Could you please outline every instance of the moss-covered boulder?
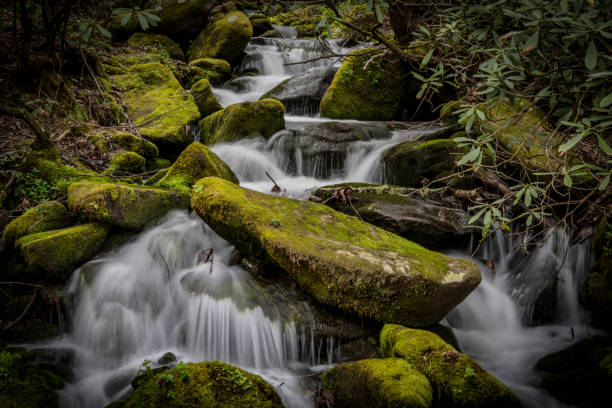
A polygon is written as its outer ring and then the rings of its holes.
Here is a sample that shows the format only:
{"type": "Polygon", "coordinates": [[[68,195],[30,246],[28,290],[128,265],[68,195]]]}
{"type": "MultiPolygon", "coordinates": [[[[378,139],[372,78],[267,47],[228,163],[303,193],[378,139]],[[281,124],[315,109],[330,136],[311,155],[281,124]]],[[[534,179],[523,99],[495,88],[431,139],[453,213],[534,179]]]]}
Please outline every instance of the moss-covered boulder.
{"type": "Polygon", "coordinates": [[[432,181],[451,174],[456,168],[456,161],[466,152],[453,141],[449,139],[435,139],[426,142],[414,141],[404,142],[390,148],[383,153],[382,160],[390,183],[401,186],[412,187],[421,187],[423,178],[432,181]]]}
{"type": "Polygon", "coordinates": [[[221,14],[215,17],[214,21],[203,30],[196,38],[188,50],[188,58],[190,61],[202,58],[215,58],[222,59],[233,65],[237,64],[253,33],[253,28],[248,18],[245,14],[239,11],[236,11],[225,14],[221,14]]]}
{"type": "Polygon", "coordinates": [[[231,242],[245,255],[261,260],[262,264],[273,270],[280,267],[308,293],[322,303],[353,314],[383,322],[395,322],[418,326],[426,326],[436,323],[469,294],[480,283],[480,272],[473,262],[451,258],[426,249],[416,244],[357,219],[337,212],[322,204],[272,196],[241,188],[234,184],[218,178],[208,177],[196,182],[192,196],[192,206],[216,232],[231,242]]]}
{"type": "Polygon", "coordinates": [[[134,152],[148,159],[155,158],[159,155],[157,147],[149,141],[130,133],[117,131],[113,133],[111,137],[112,142],[122,149],[130,152],[134,152]]]}
{"type": "Polygon", "coordinates": [[[599,223],[592,240],[592,246],[596,261],[587,275],[580,291],[580,300],[584,307],[591,312],[593,323],[605,329],[612,329],[612,284],[612,225],[605,219],[599,223]]]}
{"type": "Polygon", "coordinates": [[[350,408],[385,408],[389,407],[406,408],[429,408],[432,403],[432,390],[426,377],[416,370],[407,361],[397,358],[390,358],[386,359],[372,359],[343,363],[324,373],[322,377],[322,386],[332,391],[334,406],[350,408]]]}
{"type": "Polygon", "coordinates": [[[231,68],[228,62],[221,59],[207,58],[202,58],[191,61],[188,65],[190,67],[190,71],[184,76],[184,83],[186,87],[190,87],[201,79],[207,79],[213,85],[217,86],[222,84],[231,78],[231,68]]]}
{"type": "Polygon", "coordinates": [[[355,215],[355,210],[365,221],[391,232],[430,248],[456,248],[468,243],[471,236],[470,231],[464,227],[468,225],[469,218],[468,214],[462,207],[462,202],[451,202],[451,197],[446,201],[421,197],[404,188],[386,185],[374,185],[355,183],[347,183],[323,187],[312,193],[331,207],[348,215],[355,215]],[[338,189],[349,192],[352,201],[343,201],[339,199],[329,199],[338,189]]]}
{"type": "Polygon", "coordinates": [[[595,336],[582,340],[567,348],[543,357],[536,365],[536,370],[541,371],[543,375],[541,385],[553,395],[568,404],[583,407],[593,407],[601,405],[601,401],[609,399],[609,391],[612,380],[611,364],[612,360],[612,337],[595,336]]]}
{"type": "Polygon", "coordinates": [[[161,217],[173,208],[189,208],[189,198],[186,194],[157,187],[153,187],[114,183],[100,183],[83,181],[70,186],[68,190],[68,205],[71,210],[92,221],[98,221],[125,228],[134,229],[139,229],[151,222],[161,217]]]}
{"type": "Polygon", "coordinates": [[[134,33],[128,40],[128,44],[135,47],[155,47],[164,50],[170,57],[175,59],[184,60],[185,56],[182,50],[178,44],[168,37],[162,34],[150,33],[134,33]]]}
{"type": "Polygon", "coordinates": [[[152,159],[147,160],[146,167],[148,171],[155,171],[169,168],[170,167],[172,163],[170,160],[162,158],[157,157],[152,159]]]}
{"type": "Polygon", "coordinates": [[[60,203],[55,201],[49,201],[41,204],[28,210],[23,214],[12,221],[7,225],[2,235],[8,246],[12,246],[16,240],[26,235],[67,227],[69,225],[68,220],[66,207],[60,203]]]}
{"type": "Polygon", "coordinates": [[[101,224],[90,223],[67,228],[54,230],[28,235],[18,239],[15,245],[21,256],[29,267],[42,270],[56,278],[67,278],[74,268],[93,257],[103,245],[109,231],[109,227],[101,224]]]}
{"type": "Polygon", "coordinates": [[[194,142],[184,150],[176,161],[159,181],[154,185],[159,186],[182,190],[189,192],[196,181],[204,177],[212,176],[221,178],[229,181],[238,184],[238,179],[230,168],[213,152],[204,145],[198,142],[194,142]]]}
{"type": "Polygon", "coordinates": [[[239,408],[283,408],[280,398],[272,386],[266,382],[259,376],[225,363],[217,362],[202,362],[198,363],[179,364],[176,368],[159,372],[155,371],[146,378],[140,379],[135,390],[123,399],[110,404],[109,408],[133,408],[147,407],[151,408],[180,407],[239,408]]]}
{"type": "Polygon", "coordinates": [[[217,143],[233,141],[246,138],[261,137],[267,138],[285,127],[284,114],[284,106],[278,101],[270,99],[265,99],[257,102],[247,102],[231,105],[203,119],[200,123],[200,136],[202,141],[209,146],[217,143]]]}
{"type": "Polygon", "coordinates": [[[250,15],[249,19],[253,28],[253,36],[259,36],[273,29],[270,20],[265,15],[259,14],[255,14],[251,16],[250,15]]]}
{"type": "Polygon", "coordinates": [[[202,117],[205,117],[213,113],[223,109],[219,102],[217,100],[211,89],[210,82],[206,79],[202,79],[197,82],[191,87],[191,93],[194,98],[199,110],[202,117]]]}
{"type": "Polygon", "coordinates": [[[189,123],[198,119],[200,115],[192,95],[185,92],[169,68],[159,63],[135,64],[128,69],[126,74],[113,76],[112,80],[123,92],[123,100],[128,108],[128,114],[142,135],[161,148],[169,148],[173,149],[182,148],[189,144],[193,138],[186,128],[189,123]]]}
{"type": "Polygon", "coordinates": [[[376,54],[381,52],[376,49],[367,48],[354,51],[348,55],[338,71],[320,103],[320,116],[338,119],[378,120],[390,120],[398,115],[400,102],[404,94],[400,65],[399,61],[390,56],[376,58],[370,61],[365,69],[366,63],[376,54]]]}
{"type": "Polygon", "coordinates": [[[4,408],[54,408],[59,407],[59,401],[57,391],[64,386],[63,380],[51,372],[34,365],[25,350],[20,348],[12,348],[8,349],[0,349],[0,405],[4,408]]]}
{"type": "Polygon", "coordinates": [[[124,153],[115,154],[111,160],[108,167],[103,174],[117,176],[126,176],[130,174],[136,174],[144,172],[145,169],[146,159],[140,155],[134,152],[122,152],[124,153]]]}
{"type": "Polygon", "coordinates": [[[520,407],[520,403],[512,391],[484,369],[468,356],[458,352],[434,333],[425,330],[413,329],[387,323],[383,328],[380,334],[381,353],[383,357],[403,358],[428,378],[434,392],[434,401],[439,401],[439,405],[445,407],[488,407],[492,408],[505,407],[520,407]]]}

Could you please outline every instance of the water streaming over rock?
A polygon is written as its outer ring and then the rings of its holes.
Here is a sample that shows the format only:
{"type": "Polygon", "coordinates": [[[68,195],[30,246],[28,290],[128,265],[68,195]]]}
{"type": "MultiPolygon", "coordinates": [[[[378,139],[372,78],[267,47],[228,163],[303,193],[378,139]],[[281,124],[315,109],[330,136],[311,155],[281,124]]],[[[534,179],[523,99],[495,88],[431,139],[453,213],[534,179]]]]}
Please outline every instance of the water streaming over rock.
{"type": "MultiPolygon", "coordinates": [[[[312,407],[308,392],[314,387],[310,374],[338,361],[337,339],[314,337],[308,322],[313,312],[308,302],[253,278],[240,265],[230,266],[232,246],[219,237],[196,216],[180,211],[170,213],[163,221],[104,258],[90,262],[75,273],[69,288],[75,300],[71,334],[49,347],[75,349],[75,380],[61,392],[64,407],[100,407],[130,391],[129,382],[144,359],[155,361],[169,350],[185,361],[224,360],[260,374],[276,387],[288,407],[312,407]],[[203,251],[213,247],[213,263],[202,262],[203,251]]],[[[483,283],[448,316],[447,323],[454,327],[464,351],[507,384],[530,406],[558,406],[557,402],[539,389],[533,367],[537,358],[569,344],[587,333],[576,292],[589,263],[588,245],[572,246],[561,269],[557,268],[566,233],[558,232],[541,248],[521,257],[507,238],[499,234],[485,244],[479,257],[493,259],[496,267],[494,275],[483,268],[483,283]],[[535,299],[554,272],[559,275],[557,323],[538,327],[528,327],[535,299]]],[[[325,120],[316,116],[286,115],[287,129],[268,139],[251,139],[213,146],[213,150],[235,171],[243,186],[268,193],[273,185],[265,173],[269,173],[284,190],[284,195],[305,199],[312,188],[342,181],[385,182],[380,156],[388,148],[403,141],[432,137],[448,130],[443,125],[325,120]]],[[[296,40],[294,30],[282,29],[283,39],[252,38],[240,71],[259,74],[240,78],[213,91],[223,106],[256,99],[289,77],[336,63],[334,59],[315,59],[324,55],[349,51],[338,41],[296,40]],[[283,65],[312,59],[308,64],[283,65]]]]}

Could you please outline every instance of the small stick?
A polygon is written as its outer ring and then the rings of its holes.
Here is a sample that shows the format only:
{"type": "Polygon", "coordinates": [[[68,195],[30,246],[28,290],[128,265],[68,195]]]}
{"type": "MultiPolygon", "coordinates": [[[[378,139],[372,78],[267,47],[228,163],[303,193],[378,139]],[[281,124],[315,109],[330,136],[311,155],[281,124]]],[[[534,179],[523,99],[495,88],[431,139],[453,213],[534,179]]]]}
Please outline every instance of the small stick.
{"type": "Polygon", "coordinates": [[[282,192],[280,187],[276,182],[271,176],[268,172],[265,172],[266,176],[274,183],[274,186],[271,191],[274,193],[282,192]]]}

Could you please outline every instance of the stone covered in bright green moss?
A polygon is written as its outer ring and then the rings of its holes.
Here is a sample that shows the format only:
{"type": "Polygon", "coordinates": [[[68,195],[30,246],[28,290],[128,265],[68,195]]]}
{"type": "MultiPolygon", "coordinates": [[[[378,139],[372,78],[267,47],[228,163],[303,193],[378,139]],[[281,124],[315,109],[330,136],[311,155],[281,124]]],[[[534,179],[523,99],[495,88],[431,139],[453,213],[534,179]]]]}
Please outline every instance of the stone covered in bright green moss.
{"type": "Polygon", "coordinates": [[[114,183],[100,183],[83,181],[70,186],[68,190],[68,205],[71,210],[93,221],[99,221],[125,228],[138,229],[161,217],[173,208],[189,208],[189,196],[183,193],[162,188],[114,183]]]}
{"type": "Polygon", "coordinates": [[[224,108],[222,108],[221,104],[217,100],[211,89],[210,82],[206,79],[202,79],[197,82],[191,87],[191,93],[194,98],[199,110],[202,117],[205,117],[224,108]]]}
{"type": "Polygon", "coordinates": [[[380,334],[381,353],[383,357],[395,357],[404,359],[428,378],[434,392],[434,400],[439,402],[440,406],[448,407],[501,408],[520,407],[520,403],[513,392],[469,357],[457,351],[435,334],[429,331],[402,327],[397,325],[387,324],[383,328],[380,334]]]}
{"type": "Polygon", "coordinates": [[[246,138],[261,137],[267,138],[285,127],[284,114],[284,107],[282,103],[278,101],[270,99],[264,99],[257,102],[247,102],[231,105],[203,119],[200,123],[201,138],[204,143],[210,146],[217,143],[233,141],[246,138]]]}
{"type": "Polygon", "coordinates": [[[217,362],[194,363],[180,364],[176,367],[162,372],[152,372],[148,378],[141,379],[136,383],[137,387],[133,392],[124,398],[109,405],[108,408],[136,408],[147,407],[151,408],[184,407],[237,408],[283,408],[281,400],[274,388],[259,376],[225,363],[217,362]]]}
{"type": "Polygon", "coordinates": [[[273,269],[280,267],[309,294],[322,303],[353,314],[383,322],[396,322],[419,326],[428,326],[437,322],[470,293],[480,282],[480,272],[473,262],[453,258],[428,250],[414,243],[352,217],[337,212],[322,204],[267,195],[243,188],[219,178],[209,177],[196,182],[191,203],[200,216],[220,235],[234,244],[242,254],[261,260],[263,266],[273,269]]]}
{"type": "Polygon", "coordinates": [[[67,278],[74,268],[94,256],[103,245],[109,231],[106,225],[91,223],[62,229],[47,231],[25,236],[16,241],[15,245],[27,265],[44,271],[57,278],[67,278]]]}
{"type": "Polygon", "coordinates": [[[226,61],[233,65],[237,64],[253,33],[253,28],[248,18],[245,14],[239,11],[236,11],[225,14],[221,14],[215,17],[214,21],[203,30],[193,42],[188,51],[188,58],[190,61],[202,58],[218,58],[226,61]]]}
{"type": "Polygon", "coordinates": [[[456,166],[456,161],[466,152],[453,141],[448,139],[435,139],[426,142],[414,141],[408,141],[394,146],[385,151],[382,156],[382,160],[391,183],[401,186],[412,187],[421,187],[423,178],[433,181],[452,173],[456,166]]]}
{"type": "Polygon", "coordinates": [[[134,33],[128,40],[128,44],[135,47],[142,47],[144,46],[160,48],[166,51],[171,58],[182,60],[184,59],[184,53],[178,44],[168,37],[162,34],[150,33],[134,33]]]}
{"type": "Polygon", "coordinates": [[[320,116],[338,119],[378,120],[392,120],[399,112],[399,104],[404,94],[401,71],[399,62],[390,56],[375,58],[368,63],[365,70],[364,66],[375,54],[379,54],[381,50],[368,48],[355,51],[347,56],[323,98],[320,105],[320,116]]]}
{"type": "Polygon", "coordinates": [[[0,349],[0,406],[4,408],[59,408],[59,400],[56,391],[62,388],[64,384],[63,380],[56,375],[33,364],[24,349],[16,348],[0,349]]]}
{"type": "Polygon", "coordinates": [[[432,390],[427,379],[409,363],[402,359],[394,358],[386,359],[372,359],[343,363],[324,373],[322,377],[322,383],[324,387],[332,391],[335,406],[350,408],[386,408],[390,407],[415,408],[429,408],[432,403],[432,390]]]}
{"type": "Polygon", "coordinates": [[[221,59],[207,58],[201,58],[192,61],[188,64],[189,70],[183,77],[183,82],[186,87],[190,87],[201,79],[208,79],[211,84],[217,86],[222,84],[231,78],[231,68],[228,62],[221,59]]]}
{"type": "Polygon", "coordinates": [[[117,131],[113,133],[111,136],[112,141],[121,148],[127,151],[134,152],[148,159],[157,157],[159,154],[157,147],[152,143],[140,137],[130,133],[117,131]]]}
{"type": "Polygon", "coordinates": [[[253,36],[259,36],[264,33],[268,31],[273,29],[270,20],[265,16],[260,14],[256,14],[249,17],[249,19],[253,28],[253,36]]]}
{"type": "Polygon", "coordinates": [[[535,369],[543,373],[541,385],[553,395],[568,404],[584,407],[596,407],[601,405],[601,401],[609,400],[610,385],[612,381],[612,375],[610,363],[612,362],[612,337],[593,336],[576,343],[567,348],[548,355],[539,360],[535,369]]]}
{"type": "Polygon", "coordinates": [[[12,246],[16,240],[26,235],[62,228],[69,226],[66,207],[58,202],[54,201],[48,201],[29,209],[23,214],[12,221],[7,225],[3,233],[3,237],[8,245],[12,246]]]}
{"type": "Polygon", "coordinates": [[[145,158],[134,152],[122,152],[124,153],[115,154],[111,160],[108,168],[103,173],[107,175],[123,176],[131,174],[136,174],[144,172],[146,162],[145,158]]]}
{"type": "Polygon", "coordinates": [[[129,115],[139,129],[140,133],[159,147],[183,147],[191,143],[192,137],[186,129],[186,125],[198,119],[199,112],[192,95],[185,92],[169,68],[159,63],[136,64],[128,68],[126,74],[112,77],[113,82],[123,91],[123,101],[127,105],[129,115]]]}
{"type": "Polygon", "coordinates": [[[213,152],[204,145],[198,142],[194,142],[184,150],[176,161],[165,174],[155,185],[158,186],[182,190],[189,192],[196,181],[204,177],[213,176],[222,178],[232,182],[238,184],[238,180],[232,170],[213,152]]]}

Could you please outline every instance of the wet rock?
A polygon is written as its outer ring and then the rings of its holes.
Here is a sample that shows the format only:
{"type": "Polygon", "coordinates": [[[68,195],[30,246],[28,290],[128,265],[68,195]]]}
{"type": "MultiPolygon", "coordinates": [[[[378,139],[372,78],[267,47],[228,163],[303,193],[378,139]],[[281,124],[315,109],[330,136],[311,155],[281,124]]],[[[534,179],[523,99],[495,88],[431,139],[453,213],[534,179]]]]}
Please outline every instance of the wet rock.
{"type": "Polygon", "coordinates": [[[55,201],[49,201],[29,209],[23,214],[9,223],[4,230],[3,237],[8,247],[12,247],[16,240],[24,236],[32,234],[66,227],[69,225],[66,207],[60,203],[55,201]]]}
{"type": "Polygon", "coordinates": [[[317,113],[322,99],[331,83],[338,68],[332,67],[317,67],[303,73],[298,74],[284,81],[263,95],[261,99],[268,98],[278,100],[282,102],[287,112],[300,115],[309,115],[317,113]]]}
{"type": "Polygon", "coordinates": [[[91,223],[62,229],[43,232],[25,236],[19,239],[15,245],[27,265],[31,268],[43,270],[51,277],[60,279],[67,278],[74,268],[88,260],[96,254],[104,243],[110,228],[104,225],[91,223]]]}
{"type": "Polygon", "coordinates": [[[334,406],[343,407],[366,407],[377,408],[396,407],[427,408],[431,406],[433,400],[432,389],[426,377],[405,360],[397,358],[388,358],[386,359],[372,359],[343,363],[324,373],[322,377],[322,385],[332,392],[334,406]]]}
{"type": "Polygon", "coordinates": [[[211,176],[219,177],[230,181],[237,184],[239,183],[237,178],[231,169],[213,152],[204,145],[198,142],[194,142],[186,148],[175,162],[168,170],[160,180],[155,183],[156,186],[177,189],[189,193],[195,182],[201,178],[211,176]]]}
{"type": "Polygon", "coordinates": [[[189,208],[188,195],[175,191],[168,190],[160,187],[152,187],[114,183],[104,183],[83,181],[70,186],[68,193],[68,205],[71,210],[90,220],[102,222],[129,229],[139,229],[151,222],[161,217],[173,208],[189,208]]]}
{"type": "Polygon", "coordinates": [[[551,354],[540,359],[536,365],[536,369],[545,373],[542,379],[541,385],[559,399],[574,406],[585,407],[591,407],[600,405],[604,401],[608,399],[610,385],[612,381],[612,337],[594,336],[583,340],[563,350],[551,354]]]}
{"type": "Polygon", "coordinates": [[[310,295],[322,303],[353,314],[383,322],[392,321],[418,326],[427,326],[437,322],[476,287],[480,281],[480,272],[473,262],[451,258],[428,250],[414,243],[354,218],[337,212],[322,204],[271,196],[238,187],[234,184],[218,178],[208,177],[197,182],[192,195],[192,206],[205,221],[219,234],[231,242],[245,255],[255,256],[271,268],[280,267],[310,295]]]}
{"type": "Polygon", "coordinates": [[[324,201],[329,199],[325,204],[348,215],[356,216],[355,210],[366,221],[379,227],[430,248],[451,248],[464,247],[469,241],[471,232],[463,227],[468,225],[469,217],[468,213],[462,208],[462,204],[451,199],[447,201],[436,200],[432,198],[422,198],[416,194],[407,194],[404,189],[386,185],[373,185],[357,183],[348,183],[323,187],[312,194],[324,201]],[[350,188],[351,201],[342,202],[342,200],[330,198],[337,189],[346,189],[350,188]]]}
{"type": "Polygon", "coordinates": [[[336,119],[377,120],[390,120],[398,116],[400,102],[405,92],[399,60],[395,60],[394,57],[387,56],[371,59],[375,54],[381,54],[380,50],[369,48],[353,51],[345,60],[335,76],[320,104],[320,116],[336,119]]]}
{"type": "Polygon", "coordinates": [[[237,64],[253,33],[253,28],[248,18],[240,11],[230,12],[231,13],[217,15],[212,23],[207,26],[196,38],[193,42],[188,51],[188,58],[190,61],[202,58],[215,58],[222,59],[233,65],[237,64]]]}
{"type": "Polygon", "coordinates": [[[228,106],[224,109],[206,117],[200,123],[201,139],[206,145],[211,146],[217,143],[234,141],[245,138],[262,137],[267,138],[285,127],[284,114],[284,110],[283,106],[280,102],[269,99],[265,99],[257,102],[245,102],[228,106]]]}
{"type": "Polygon", "coordinates": [[[176,356],[172,353],[171,352],[167,352],[158,360],[158,364],[163,365],[164,365],[176,362],[177,360],[176,356]]]}
{"type": "Polygon", "coordinates": [[[457,407],[520,407],[520,403],[512,391],[465,354],[460,353],[436,335],[426,330],[411,329],[396,325],[386,324],[380,334],[381,353],[383,357],[397,357],[405,360],[427,377],[432,387],[435,401],[439,401],[440,406],[457,407]]]}
{"type": "Polygon", "coordinates": [[[73,367],[76,354],[75,350],[71,348],[55,348],[51,349],[43,348],[28,350],[27,355],[37,367],[48,371],[58,376],[67,381],[71,381],[74,376],[73,367]]]}
{"type": "Polygon", "coordinates": [[[126,74],[112,76],[112,82],[123,91],[122,99],[127,106],[129,115],[139,129],[140,133],[159,147],[162,151],[166,149],[173,150],[182,148],[189,144],[193,139],[187,127],[192,122],[196,121],[200,115],[193,96],[185,92],[169,68],[159,63],[135,64],[128,68],[126,74]]]}
{"type": "Polygon", "coordinates": [[[209,115],[222,109],[222,107],[216,98],[212,91],[210,84],[208,80],[204,78],[195,83],[191,88],[191,93],[194,97],[197,106],[199,110],[202,117],[205,117],[209,115]]]}
{"type": "Polygon", "coordinates": [[[270,20],[265,15],[261,14],[255,14],[251,16],[250,15],[249,19],[253,28],[253,36],[259,36],[264,33],[269,32],[267,31],[272,30],[272,26],[270,20]]]}
{"type": "Polygon", "coordinates": [[[283,408],[280,398],[272,386],[266,382],[259,376],[225,363],[217,362],[202,362],[196,363],[180,364],[176,367],[159,373],[152,370],[140,382],[134,391],[124,398],[109,405],[108,408],[126,407],[142,407],[145,402],[148,407],[188,406],[217,407],[272,408],[283,408]]]}

